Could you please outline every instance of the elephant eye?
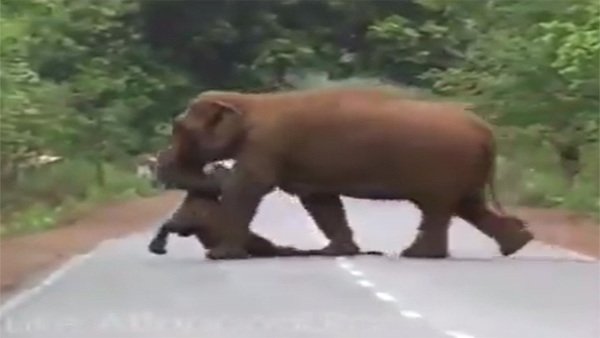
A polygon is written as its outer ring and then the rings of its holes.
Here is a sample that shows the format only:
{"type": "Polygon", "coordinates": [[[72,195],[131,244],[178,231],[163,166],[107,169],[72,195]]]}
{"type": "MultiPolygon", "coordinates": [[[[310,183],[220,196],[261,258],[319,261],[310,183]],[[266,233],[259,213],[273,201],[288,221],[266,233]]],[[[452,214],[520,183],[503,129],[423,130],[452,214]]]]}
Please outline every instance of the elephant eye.
{"type": "Polygon", "coordinates": [[[223,119],[224,114],[222,110],[220,109],[221,110],[217,110],[210,118],[207,123],[207,127],[210,128],[212,128],[219,124],[223,119]]]}

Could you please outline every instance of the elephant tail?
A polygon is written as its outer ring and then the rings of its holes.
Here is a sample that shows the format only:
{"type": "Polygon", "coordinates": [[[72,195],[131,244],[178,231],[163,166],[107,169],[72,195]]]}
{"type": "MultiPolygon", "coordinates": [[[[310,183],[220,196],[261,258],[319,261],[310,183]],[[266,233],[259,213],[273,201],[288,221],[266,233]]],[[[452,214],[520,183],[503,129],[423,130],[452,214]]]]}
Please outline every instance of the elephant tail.
{"type": "Polygon", "coordinates": [[[498,200],[495,190],[494,179],[494,175],[491,175],[490,180],[489,178],[488,183],[490,194],[491,200],[494,206],[494,208],[504,216],[508,215],[498,200]]]}
{"type": "Polygon", "coordinates": [[[488,160],[488,165],[489,171],[487,183],[489,190],[491,201],[495,209],[504,216],[508,215],[498,200],[497,195],[495,189],[496,163],[496,148],[495,143],[492,139],[488,146],[485,147],[486,151],[486,156],[488,160]]]}

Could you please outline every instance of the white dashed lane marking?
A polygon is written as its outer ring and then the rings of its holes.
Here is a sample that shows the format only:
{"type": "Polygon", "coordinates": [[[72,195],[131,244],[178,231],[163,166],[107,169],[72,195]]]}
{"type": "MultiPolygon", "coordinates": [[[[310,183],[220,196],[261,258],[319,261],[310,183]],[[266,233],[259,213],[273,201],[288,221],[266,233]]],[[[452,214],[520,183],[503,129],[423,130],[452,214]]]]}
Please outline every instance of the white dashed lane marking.
{"type": "Polygon", "coordinates": [[[353,265],[350,263],[342,261],[343,262],[338,263],[339,266],[343,269],[349,270],[353,268],[353,265]]]}
{"type": "MultiPolygon", "coordinates": [[[[355,281],[359,286],[372,289],[374,294],[379,300],[390,303],[397,303],[397,299],[392,295],[385,292],[377,291],[374,283],[366,279],[362,278],[355,281]]],[[[358,269],[344,257],[337,257],[337,263],[339,267],[355,277],[360,277],[364,276],[364,273],[358,269]]],[[[399,312],[402,317],[409,319],[424,319],[421,313],[411,310],[402,310],[401,308],[399,312]]],[[[475,338],[475,337],[460,331],[452,330],[447,330],[443,333],[453,338],[475,338]]]]}
{"type": "Polygon", "coordinates": [[[454,338],[475,338],[474,336],[458,331],[444,331],[444,333],[454,338]]]}
{"type": "MultiPolygon", "coordinates": [[[[378,291],[374,283],[371,281],[364,278],[364,273],[356,268],[349,260],[347,257],[336,257],[337,265],[354,277],[356,277],[356,282],[359,286],[370,289],[373,294],[380,300],[389,303],[398,303],[397,299],[389,293],[378,291]]],[[[426,320],[421,313],[411,310],[404,310],[400,309],[399,313],[403,318],[418,320],[426,320]]],[[[476,337],[463,332],[455,330],[442,330],[443,333],[448,336],[454,338],[474,338],[476,337]]],[[[326,244],[326,241],[317,236],[317,237],[321,243],[326,244]]]]}
{"type": "Polygon", "coordinates": [[[414,311],[407,310],[403,310],[399,313],[404,317],[414,319],[420,318],[424,317],[419,313],[414,311]]]}
{"type": "Polygon", "coordinates": [[[374,287],[374,284],[371,282],[367,280],[363,279],[359,280],[358,279],[357,284],[358,284],[363,287],[370,288],[374,287]]]}
{"type": "Polygon", "coordinates": [[[358,270],[349,270],[349,272],[351,275],[359,277],[364,275],[364,273],[358,270]]]}
{"type": "Polygon", "coordinates": [[[396,298],[389,294],[384,292],[376,292],[375,294],[377,298],[378,298],[383,301],[388,302],[396,302],[396,298]]]}

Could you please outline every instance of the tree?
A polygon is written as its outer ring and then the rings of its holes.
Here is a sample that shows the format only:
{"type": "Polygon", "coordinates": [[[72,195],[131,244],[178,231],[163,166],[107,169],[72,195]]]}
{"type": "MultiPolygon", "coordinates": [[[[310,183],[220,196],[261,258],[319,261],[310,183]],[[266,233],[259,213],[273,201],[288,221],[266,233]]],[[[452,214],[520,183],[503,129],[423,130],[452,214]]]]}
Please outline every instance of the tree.
{"type": "MultiPolygon", "coordinates": [[[[599,73],[600,43],[598,39],[599,25],[599,6],[592,0],[573,3],[559,9],[556,5],[547,7],[547,3],[531,2],[526,4],[511,1],[501,2],[486,2],[486,22],[495,22],[485,30],[475,29],[481,33],[471,38],[472,42],[466,50],[463,62],[444,71],[430,72],[427,76],[436,79],[435,89],[441,93],[468,97],[477,101],[479,112],[491,112],[487,116],[499,124],[535,128],[545,140],[551,143],[556,150],[559,162],[568,181],[572,183],[580,168],[580,149],[583,144],[597,140],[599,101],[599,73]]],[[[457,7],[464,3],[446,5],[457,7]]]]}
{"type": "Polygon", "coordinates": [[[3,11],[2,48],[2,83],[3,87],[2,142],[3,175],[13,176],[19,162],[43,152],[50,152],[67,157],[77,156],[93,159],[98,167],[98,182],[105,182],[101,163],[124,155],[154,149],[145,140],[156,136],[155,125],[167,121],[180,109],[188,91],[181,89],[189,83],[186,79],[150,56],[150,50],[140,41],[139,26],[135,14],[139,9],[136,1],[111,0],[100,3],[93,1],[56,0],[58,1],[11,2],[7,11],[3,11]]]}
{"type": "Polygon", "coordinates": [[[0,116],[0,171],[2,179],[2,184],[15,184],[19,179],[21,171],[29,162],[42,154],[53,150],[52,143],[64,136],[61,129],[56,126],[64,121],[69,110],[64,98],[67,91],[65,87],[43,80],[33,68],[28,59],[27,46],[30,40],[26,32],[30,29],[31,22],[28,17],[18,12],[19,7],[15,5],[4,10],[0,28],[0,57],[2,61],[0,65],[0,82],[2,89],[2,94],[0,98],[0,105],[2,112],[0,116]]]}

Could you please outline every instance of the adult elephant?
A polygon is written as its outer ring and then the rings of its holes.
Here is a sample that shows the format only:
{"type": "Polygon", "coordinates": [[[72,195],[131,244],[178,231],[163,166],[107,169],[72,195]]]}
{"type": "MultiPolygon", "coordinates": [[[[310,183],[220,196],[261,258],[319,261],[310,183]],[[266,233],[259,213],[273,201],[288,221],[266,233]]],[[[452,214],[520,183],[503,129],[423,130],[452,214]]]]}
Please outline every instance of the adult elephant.
{"type": "Polygon", "coordinates": [[[330,242],[324,249],[334,254],[350,254],[358,251],[352,232],[346,221],[340,195],[358,198],[413,201],[421,210],[423,214],[417,237],[402,253],[408,257],[442,258],[448,255],[448,227],[452,215],[460,216],[497,242],[504,256],[516,252],[533,238],[520,219],[495,213],[486,206],[485,185],[492,185],[495,162],[495,146],[492,131],[484,122],[458,104],[422,101],[406,98],[384,88],[339,88],[259,94],[248,94],[233,92],[207,92],[200,94],[174,122],[174,145],[180,163],[199,161],[204,162],[235,158],[236,164],[231,178],[223,189],[222,202],[226,217],[221,225],[228,234],[227,239],[208,253],[208,257],[215,259],[241,258],[248,256],[243,246],[249,233],[249,225],[263,196],[277,186],[297,196],[330,242]]]}

